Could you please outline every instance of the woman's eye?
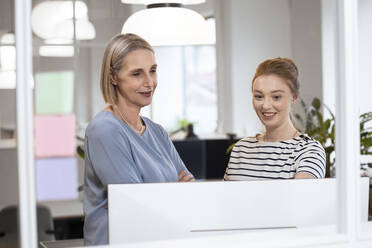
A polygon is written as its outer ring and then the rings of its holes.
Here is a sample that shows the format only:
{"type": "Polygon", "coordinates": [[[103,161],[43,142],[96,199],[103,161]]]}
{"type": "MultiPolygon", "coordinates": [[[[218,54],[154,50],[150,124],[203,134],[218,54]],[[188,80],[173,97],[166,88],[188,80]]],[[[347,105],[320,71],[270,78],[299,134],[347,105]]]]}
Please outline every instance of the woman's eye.
{"type": "Polygon", "coordinates": [[[131,74],[134,76],[139,76],[140,74],[140,72],[135,72],[131,74]]]}
{"type": "Polygon", "coordinates": [[[260,95],[256,95],[254,96],[256,100],[257,98],[258,100],[264,98],[260,95]]]}
{"type": "Polygon", "coordinates": [[[149,72],[152,73],[156,73],[156,69],[153,69],[149,72]]]}
{"type": "Polygon", "coordinates": [[[273,96],[274,100],[278,100],[282,97],[278,95],[277,96],[273,96]]]}

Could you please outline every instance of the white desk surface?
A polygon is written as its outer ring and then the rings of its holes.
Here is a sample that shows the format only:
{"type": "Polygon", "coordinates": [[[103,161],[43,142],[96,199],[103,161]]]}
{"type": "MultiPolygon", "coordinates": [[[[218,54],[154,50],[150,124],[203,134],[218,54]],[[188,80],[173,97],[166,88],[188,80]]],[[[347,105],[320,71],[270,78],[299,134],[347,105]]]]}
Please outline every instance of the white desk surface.
{"type": "Polygon", "coordinates": [[[66,201],[62,201],[38,202],[38,204],[43,205],[49,207],[51,211],[54,218],[59,218],[78,217],[83,216],[83,203],[79,200],[64,200],[66,201]]]}
{"type": "MultiPolygon", "coordinates": [[[[330,226],[324,226],[292,229],[288,229],[269,231],[260,231],[244,233],[224,234],[212,236],[196,237],[158,241],[132,243],[100,246],[94,246],[97,248],[179,248],[248,248],[246,247],[255,248],[275,248],[279,247],[294,248],[368,248],[372,247],[372,235],[369,235],[369,240],[363,241],[355,245],[350,245],[347,241],[346,236],[337,233],[334,225],[330,226]],[[309,245],[309,243],[315,243],[318,245],[309,245]]],[[[372,233],[372,222],[362,224],[362,230],[372,233]]]]}
{"type": "Polygon", "coordinates": [[[75,247],[80,247],[84,246],[84,240],[82,239],[72,239],[70,240],[66,240],[48,241],[44,241],[40,242],[41,247],[46,248],[56,248],[75,247]]]}
{"type": "Polygon", "coordinates": [[[16,148],[16,139],[0,139],[0,149],[11,149],[16,148]]]}
{"type": "MultiPolygon", "coordinates": [[[[36,203],[42,205],[49,207],[51,211],[53,219],[54,218],[63,218],[76,217],[80,217],[84,215],[83,208],[83,203],[79,200],[66,200],[62,201],[58,201],[38,202],[36,203]]],[[[7,207],[9,205],[0,205],[0,209],[7,207]]]]}

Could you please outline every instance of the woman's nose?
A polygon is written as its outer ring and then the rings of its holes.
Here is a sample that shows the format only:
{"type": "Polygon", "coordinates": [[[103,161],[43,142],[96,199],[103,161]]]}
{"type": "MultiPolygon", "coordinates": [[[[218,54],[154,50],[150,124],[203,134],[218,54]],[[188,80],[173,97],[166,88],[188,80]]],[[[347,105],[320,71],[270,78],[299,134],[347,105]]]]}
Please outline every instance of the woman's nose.
{"type": "Polygon", "coordinates": [[[145,87],[146,86],[152,87],[154,85],[154,81],[155,79],[149,74],[145,74],[144,83],[145,87]]]}
{"type": "Polygon", "coordinates": [[[270,108],[272,103],[271,102],[270,98],[264,98],[263,103],[263,105],[262,105],[264,109],[269,109],[270,108]]]}

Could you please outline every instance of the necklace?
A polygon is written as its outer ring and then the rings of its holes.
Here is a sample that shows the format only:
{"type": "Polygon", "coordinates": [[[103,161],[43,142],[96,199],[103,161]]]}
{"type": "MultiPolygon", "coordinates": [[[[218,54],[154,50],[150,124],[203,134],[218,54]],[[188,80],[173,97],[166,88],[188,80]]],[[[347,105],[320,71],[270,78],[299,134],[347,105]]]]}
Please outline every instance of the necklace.
{"type": "MultiPolygon", "coordinates": [[[[296,129],[295,131],[292,135],[291,138],[293,138],[297,136],[297,133],[299,133],[296,129]]],[[[266,139],[266,131],[263,135],[263,140],[264,142],[268,142],[266,139]]]]}
{"type": "Polygon", "coordinates": [[[137,134],[141,135],[143,132],[145,128],[145,124],[144,126],[141,120],[141,126],[139,130],[138,130],[127,121],[124,117],[119,108],[115,105],[113,105],[115,109],[119,114],[123,122],[125,123],[134,130],[137,134]]]}

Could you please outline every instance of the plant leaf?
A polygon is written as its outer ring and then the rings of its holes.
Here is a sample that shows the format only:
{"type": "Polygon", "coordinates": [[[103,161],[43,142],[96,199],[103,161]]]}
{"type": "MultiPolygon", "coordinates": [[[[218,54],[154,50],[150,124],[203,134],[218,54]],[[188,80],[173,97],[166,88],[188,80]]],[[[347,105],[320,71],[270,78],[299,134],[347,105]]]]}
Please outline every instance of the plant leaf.
{"type": "Polygon", "coordinates": [[[312,106],[317,110],[319,110],[321,105],[320,99],[316,97],[315,97],[312,102],[312,106]]]}
{"type": "Polygon", "coordinates": [[[79,156],[83,159],[85,159],[85,153],[84,149],[80,146],[77,146],[76,151],[79,156]]]}
{"type": "Polygon", "coordinates": [[[324,148],[326,153],[329,154],[333,152],[334,150],[334,146],[332,145],[333,146],[329,146],[324,148]]]}
{"type": "Polygon", "coordinates": [[[360,116],[360,123],[363,124],[372,120],[372,110],[371,112],[367,112],[361,115],[360,116]]]}
{"type": "Polygon", "coordinates": [[[328,113],[330,114],[332,118],[330,119],[335,120],[335,117],[330,108],[325,104],[322,105],[326,108],[324,109],[327,109],[328,113]]]}

